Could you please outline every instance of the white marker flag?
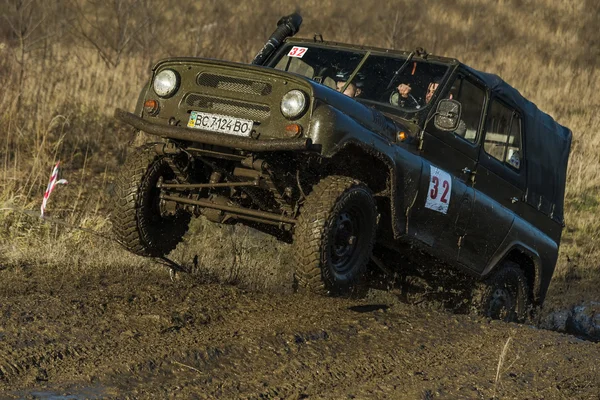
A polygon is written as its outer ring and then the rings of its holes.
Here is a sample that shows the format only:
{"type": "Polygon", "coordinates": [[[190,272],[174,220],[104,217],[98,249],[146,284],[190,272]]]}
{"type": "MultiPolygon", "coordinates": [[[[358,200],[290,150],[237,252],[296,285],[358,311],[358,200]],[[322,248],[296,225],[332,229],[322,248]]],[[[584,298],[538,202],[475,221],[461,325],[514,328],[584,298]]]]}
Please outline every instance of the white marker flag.
{"type": "Polygon", "coordinates": [[[44,194],[43,201],[41,207],[41,216],[43,219],[46,206],[49,198],[54,189],[57,184],[67,184],[68,182],[64,179],[58,180],[58,176],[59,168],[60,161],[58,161],[54,167],[46,190],[44,194]]]}

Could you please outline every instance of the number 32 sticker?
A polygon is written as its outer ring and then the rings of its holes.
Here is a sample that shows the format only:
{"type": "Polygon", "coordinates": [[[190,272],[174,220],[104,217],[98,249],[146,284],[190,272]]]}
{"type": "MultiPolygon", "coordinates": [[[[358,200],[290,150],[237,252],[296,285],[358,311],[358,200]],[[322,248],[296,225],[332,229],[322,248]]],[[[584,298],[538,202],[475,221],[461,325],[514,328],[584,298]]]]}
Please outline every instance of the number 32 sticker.
{"type": "Polygon", "coordinates": [[[452,180],[450,174],[440,169],[430,165],[430,182],[425,207],[441,213],[446,214],[450,203],[452,180]]]}
{"type": "Polygon", "coordinates": [[[303,47],[294,46],[289,52],[288,55],[290,57],[302,58],[308,49],[309,48],[303,47]]]}

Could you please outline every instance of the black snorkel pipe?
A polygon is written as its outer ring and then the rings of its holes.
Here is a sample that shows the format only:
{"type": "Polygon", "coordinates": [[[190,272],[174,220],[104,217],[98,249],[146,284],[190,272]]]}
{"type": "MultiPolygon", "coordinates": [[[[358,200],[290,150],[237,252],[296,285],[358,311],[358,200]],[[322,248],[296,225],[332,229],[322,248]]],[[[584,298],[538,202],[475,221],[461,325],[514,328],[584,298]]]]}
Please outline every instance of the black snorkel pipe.
{"type": "Polygon", "coordinates": [[[276,51],[287,37],[295,35],[298,31],[302,22],[302,18],[297,12],[290,15],[283,17],[278,21],[276,29],[265,44],[252,61],[252,64],[258,65],[262,65],[271,54],[276,51]]]}

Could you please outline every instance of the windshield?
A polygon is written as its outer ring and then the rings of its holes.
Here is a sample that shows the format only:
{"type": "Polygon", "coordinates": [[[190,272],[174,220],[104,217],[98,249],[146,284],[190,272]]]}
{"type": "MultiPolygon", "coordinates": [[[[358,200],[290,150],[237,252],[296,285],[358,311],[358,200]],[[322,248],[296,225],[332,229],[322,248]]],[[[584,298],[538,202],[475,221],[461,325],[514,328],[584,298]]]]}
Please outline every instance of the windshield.
{"type": "Polygon", "coordinates": [[[448,70],[448,66],[422,60],[408,60],[404,57],[376,55],[370,54],[366,51],[353,51],[315,46],[300,46],[288,45],[277,57],[272,65],[277,69],[302,75],[345,94],[360,101],[365,101],[376,106],[394,107],[406,112],[417,112],[424,109],[431,99],[448,70]]]}

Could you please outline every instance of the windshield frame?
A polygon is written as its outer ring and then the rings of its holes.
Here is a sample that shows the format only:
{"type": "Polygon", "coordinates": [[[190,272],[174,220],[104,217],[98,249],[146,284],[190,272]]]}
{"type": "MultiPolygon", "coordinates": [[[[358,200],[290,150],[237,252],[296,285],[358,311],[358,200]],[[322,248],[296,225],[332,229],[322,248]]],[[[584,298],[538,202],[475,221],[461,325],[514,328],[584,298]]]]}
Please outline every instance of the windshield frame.
{"type": "MultiPolygon", "coordinates": [[[[368,59],[374,56],[396,59],[400,61],[406,61],[414,52],[387,49],[332,42],[317,42],[308,39],[294,38],[284,42],[276,52],[265,62],[264,66],[274,68],[293,46],[297,46],[338,51],[348,51],[358,55],[362,54],[363,58],[354,69],[350,77],[343,87],[346,88],[360,71],[368,59]]],[[[436,102],[459,63],[458,60],[444,57],[428,55],[424,57],[418,56],[413,57],[412,61],[423,62],[446,68],[439,82],[439,86],[430,102],[419,108],[404,108],[383,102],[357,97],[352,99],[367,106],[375,108],[387,114],[393,114],[405,119],[419,121],[423,120],[436,102]]],[[[328,86],[305,76],[303,77],[308,80],[332,90],[336,90],[328,86]]],[[[396,71],[390,71],[391,74],[396,71]]],[[[284,71],[291,73],[295,72],[284,71]]]]}

